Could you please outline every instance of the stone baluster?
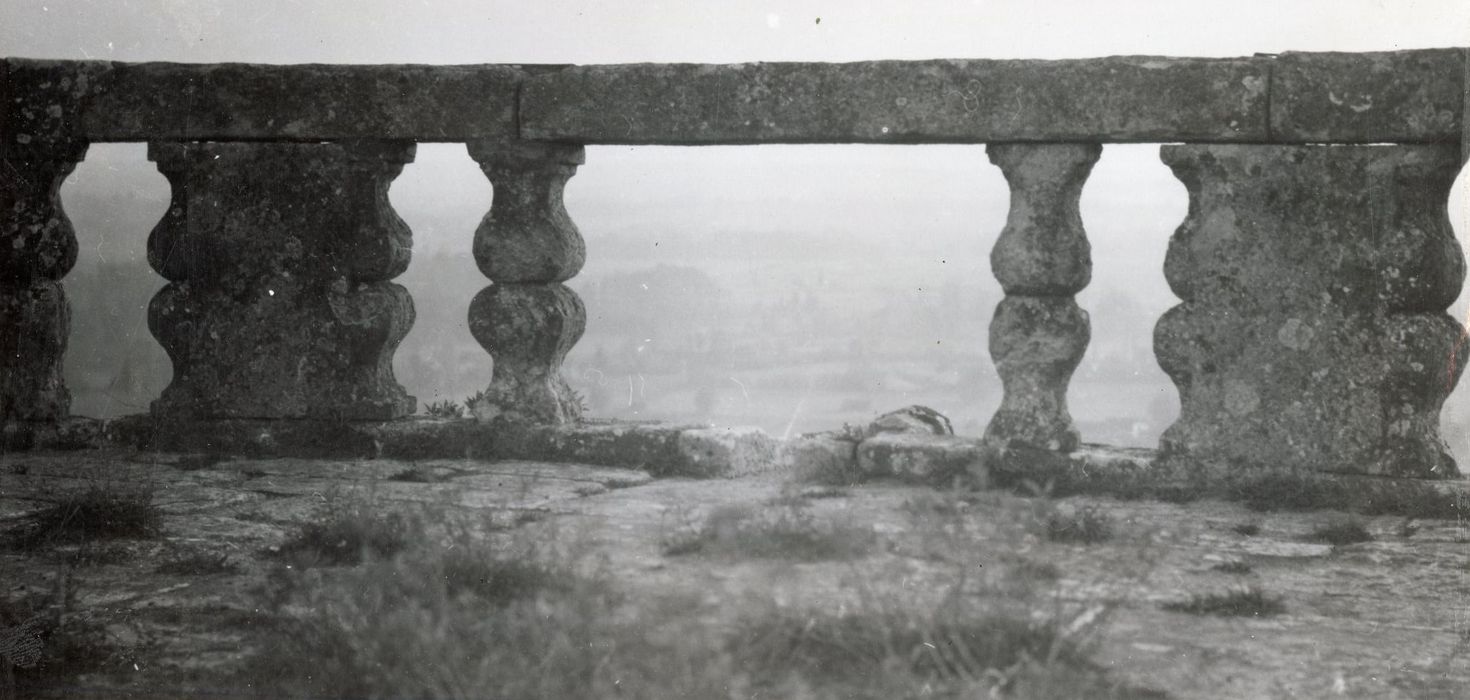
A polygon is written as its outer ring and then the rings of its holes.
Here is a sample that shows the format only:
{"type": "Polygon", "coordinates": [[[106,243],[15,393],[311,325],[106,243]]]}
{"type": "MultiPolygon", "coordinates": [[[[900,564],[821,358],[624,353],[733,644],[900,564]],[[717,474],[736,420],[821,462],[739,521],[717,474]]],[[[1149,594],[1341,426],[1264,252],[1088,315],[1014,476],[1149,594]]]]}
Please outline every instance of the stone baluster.
{"type": "Polygon", "coordinates": [[[415,319],[408,291],[388,281],[408,267],[412,233],[389,205],[387,187],[414,154],[414,144],[397,142],[308,143],[170,142],[150,144],[149,155],[172,185],[173,197],[169,210],[149,237],[149,263],[169,281],[149,305],[149,326],[174,363],[174,379],[151,408],[155,416],[207,419],[254,418],[389,419],[413,413],[417,404],[393,378],[392,354],[415,319]]]}
{"type": "Polygon", "coordinates": [[[60,280],[73,268],[79,250],[73,227],[63,210],[59,197],[60,184],[85,154],[88,145],[78,142],[33,142],[0,144],[0,330],[0,423],[55,422],[68,416],[70,397],[63,380],[62,365],[69,333],[69,306],[60,280]]]}
{"type": "Polygon", "coordinates": [[[536,424],[560,424],[580,420],[582,407],[559,373],[565,356],[583,334],[586,312],[578,295],[562,283],[579,273],[586,256],[582,237],[563,206],[564,185],[584,159],[584,148],[574,145],[511,141],[470,142],[469,151],[493,185],[493,206],[476,230],[473,253],[480,270],[494,283],[475,296],[468,311],[471,333],[493,358],[493,376],[482,400],[470,408],[479,419],[536,424]]]}
{"type": "Polygon", "coordinates": [[[1173,292],[1183,301],[1159,319],[1154,340],[1157,359],[1181,392],[1181,415],[1162,437],[1161,451],[1202,464],[1445,478],[1458,472],[1439,434],[1440,406],[1457,381],[1467,352],[1460,344],[1465,329],[1444,312],[1460,291],[1466,265],[1448,219],[1447,196],[1460,164],[1455,146],[1317,146],[1189,145],[1162,147],[1162,158],[1189,190],[1189,214],[1170,242],[1165,273],[1173,292]]]}
{"type": "Polygon", "coordinates": [[[1081,190],[1101,152],[1100,144],[990,144],[986,150],[991,161],[1002,169],[1010,189],[1010,207],[1006,225],[991,254],[991,269],[1007,295],[998,305],[989,330],[989,350],[1005,388],[1002,403],[986,430],[985,441],[1002,446],[1025,446],[1069,453],[1079,445],[1079,437],[1066,406],[1067,386],[1090,340],[1089,316],[1074,301],[1074,295],[1089,283],[1091,272],[1090,248],[1078,209],[1081,190]]]}

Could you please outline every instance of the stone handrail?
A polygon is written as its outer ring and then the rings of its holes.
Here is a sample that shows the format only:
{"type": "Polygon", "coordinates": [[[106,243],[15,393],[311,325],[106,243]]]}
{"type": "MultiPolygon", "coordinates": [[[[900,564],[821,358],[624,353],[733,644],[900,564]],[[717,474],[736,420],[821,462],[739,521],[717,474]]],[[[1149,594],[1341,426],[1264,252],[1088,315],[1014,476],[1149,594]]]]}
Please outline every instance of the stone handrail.
{"type": "Polygon", "coordinates": [[[1459,292],[1466,270],[1445,206],[1470,138],[1470,56],[1463,48],[1382,53],[1292,53],[1228,59],[1129,57],[1071,60],[960,60],[737,64],[385,66],[120,63],[4,59],[0,64],[0,419],[12,430],[66,419],[69,399],[60,375],[70,313],[60,281],[76,261],[77,243],[56,193],[90,142],[143,141],[173,189],[172,205],[149,239],[149,263],[170,282],[149,306],[149,326],[174,363],[174,380],[150,409],[156,419],[387,421],[411,414],[416,405],[392,376],[392,353],[414,320],[412,298],[392,280],[408,266],[412,234],[387,203],[387,188],[420,142],[463,142],[495,188],[494,204],[473,237],[473,256],[491,283],[469,303],[469,328],[496,362],[477,417],[494,424],[568,425],[582,418],[559,366],[584,329],[584,302],[563,283],[578,273],[586,256],[581,237],[561,201],[586,144],[983,143],[1011,187],[1011,213],[992,254],[992,267],[1006,294],[991,324],[990,350],[1004,384],[1003,404],[985,433],[987,443],[1069,452],[1080,443],[1066,406],[1066,388],[1090,338],[1089,316],[1072,299],[1091,277],[1090,249],[1078,210],[1078,196],[1105,143],[1166,143],[1161,156],[1190,191],[1189,215],[1171,240],[1165,273],[1181,303],[1160,319],[1154,341],[1159,362],[1180,390],[1182,413],[1161,441],[1164,453],[1215,462],[1428,477],[1458,474],[1438,432],[1439,410],[1465,363],[1464,329],[1444,312],[1459,292]]]}

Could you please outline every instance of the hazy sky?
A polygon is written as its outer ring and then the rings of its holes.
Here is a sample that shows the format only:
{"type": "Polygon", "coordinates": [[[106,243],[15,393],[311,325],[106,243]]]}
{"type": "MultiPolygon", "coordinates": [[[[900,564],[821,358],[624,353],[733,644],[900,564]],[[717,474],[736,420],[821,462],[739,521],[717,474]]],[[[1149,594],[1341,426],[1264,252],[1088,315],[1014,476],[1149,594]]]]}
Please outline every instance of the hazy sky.
{"type": "Polygon", "coordinates": [[[848,60],[883,58],[981,57],[1081,57],[1114,54],[1242,55],[1289,50],[1377,50],[1470,44],[1470,3],[1459,0],[1241,0],[1205,2],[1118,0],[901,2],[897,0],[832,0],[827,2],[598,0],[7,0],[0,4],[0,53],[19,56],[124,60],[304,62],[532,62],[565,63],[655,61],[848,60]]]}

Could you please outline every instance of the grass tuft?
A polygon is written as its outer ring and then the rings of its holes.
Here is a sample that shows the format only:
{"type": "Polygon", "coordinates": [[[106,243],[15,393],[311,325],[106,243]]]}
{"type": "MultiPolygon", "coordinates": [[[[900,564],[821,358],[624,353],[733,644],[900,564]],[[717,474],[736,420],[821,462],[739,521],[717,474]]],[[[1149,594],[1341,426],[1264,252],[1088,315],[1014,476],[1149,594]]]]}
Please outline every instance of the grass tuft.
{"type": "Polygon", "coordinates": [[[1224,593],[1196,594],[1187,600],[1166,603],[1161,606],[1163,610],[1198,615],[1210,615],[1230,617],[1265,617],[1277,615],[1285,612],[1285,607],[1279,598],[1268,596],[1259,589],[1253,587],[1234,590],[1224,593]]]}
{"type": "Polygon", "coordinates": [[[301,525],[272,555],[301,567],[355,565],[368,559],[390,557],[408,546],[413,524],[401,513],[383,513],[366,499],[336,496],[329,498],[321,518],[301,525]]]}
{"type": "Polygon", "coordinates": [[[1374,539],[1361,521],[1350,519],[1333,520],[1320,526],[1307,537],[1308,541],[1330,544],[1336,546],[1342,546],[1371,541],[1374,539]]]}
{"type": "Polygon", "coordinates": [[[864,556],[876,540],[872,530],[844,522],[819,522],[806,502],[799,498],[784,498],[760,507],[747,504],[733,504],[715,508],[699,523],[682,523],[663,538],[663,553],[668,556],[703,554],[803,561],[842,560],[864,556]]]}
{"type": "Polygon", "coordinates": [[[742,667],[754,670],[757,676],[774,677],[794,671],[806,677],[830,681],[863,678],[877,680],[876,675],[900,671],[928,681],[979,681],[990,671],[1012,667],[1024,659],[1048,659],[1059,665],[1080,665],[1086,657],[1081,645],[1065,638],[1056,624],[1000,613],[979,616],[942,614],[911,616],[898,613],[875,613],[836,615],[789,611],[773,613],[746,626],[737,637],[734,650],[742,667]]]}
{"type": "Polygon", "coordinates": [[[32,550],[56,544],[89,542],[107,539],[156,537],[161,533],[162,513],[152,501],[151,493],[135,490],[117,490],[94,485],[85,491],[70,494],[27,519],[7,537],[13,546],[22,550],[32,550]]]}
{"type": "Polygon", "coordinates": [[[1114,535],[1110,517],[1095,506],[1087,506],[1068,512],[1052,512],[1045,521],[1045,531],[1047,539],[1053,542],[1077,544],[1096,544],[1110,540],[1114,535]]]}
{"type": "MultiPolygon", "coordinates": [[[[724,697],[732,669],[721,663],[716,650],[698,643],[697,623],[682,613],[663,612],[656,606],[638,606],[636,617],[604,568],[573,552],[551,552],[520,535],[509,539],[486,530],[450,527],[448,535],[436,537],[423,527],[414,529],[412,546],[389,558],[370,560],[359,568],[275,571],[278,621],[268,630],[269,638],[233,683],[246,684],[272,696],[339,698],[397,698],[401,697],[567,699],[617,697],[724,697]],[[649,630],[662,625],[674,625],[674,633],[655,637],[649,630]]],[[[575,541],[552,538],[575,551],[575,541]]]]}
{"type": "Polygon", "coordinates": [[[438,402],[425,404],[425,411],[428,416],[440,418],[462,418],[464,413],[464,408],[457,403],[447,400],[438,402]]]}

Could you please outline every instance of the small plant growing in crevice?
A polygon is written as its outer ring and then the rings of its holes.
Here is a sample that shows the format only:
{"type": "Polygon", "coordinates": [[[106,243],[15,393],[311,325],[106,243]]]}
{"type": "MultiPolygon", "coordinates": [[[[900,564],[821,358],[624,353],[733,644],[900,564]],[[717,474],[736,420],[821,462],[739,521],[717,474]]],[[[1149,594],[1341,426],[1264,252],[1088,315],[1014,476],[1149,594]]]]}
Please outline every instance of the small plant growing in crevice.
{"type": "Polygon", "coordinates": [[[23,550],[32,550],[56,544],[81,543],[107,539],[157,537],[161,532],[162,512],[152,501],[152,494],[146,491],[113,489],[93,485],[84,491],[66,495],[52,505],[31,516],[10,532],[6,538],[13,547],[23,550]]]}
{"type": "Polygon", "coordinates": [[[1248,563],[1238,560],[1232,560],[1213,565],[1212,570],[1235,575],[1246,575],[1252,573],[1253,569],[1248,563]]]}
{"type": "Polygon", "coordinates": [[[1354,519],[1343,519],[1329,522],[1320,526],[1307,536],[1308,541],[1329,544],[1336,546],[1343,546],[1371,541],[1374,539],[1362,522],[1354,519]]]}
{"type": "Polygon", "coordinates": [[[588,415],[591,411],[589,404],[585,396],[577,390],[572,388],[568,388],[568,392],[567,403],[571,406],[575,407],[578,415],[584,416],[588,415]]]}
{"type": "Polygon", "coordinates": [[[370,558],[386,558],[400,552],[408,545],[413,525],[402,513],[382,512],[366,499],[335,496],[329,499],[319,519],[305,523],[271,554],[278,558],[289,561],[300,567],[354,565],[370,558]]]}
{"type": "Polygon", "coordinates": [[[1086,506],[1067,512],[1054,511],[1045,520],[1045,533],[1048,540],[1059,543],[1084,544],[1096,544],[1112,539],[1113,533],[1111,519],[1096,506],[1086,506]]]}
{"type": "Polygon", "coordinates": [[[1269,596],[1259,589],[1253,587],[1233,590],[1223,593],[1195,594],[1186,600],[1164,603],[1161,607],[1164,611],[1201,615],[1209,615],[1229,617],[1265,617],[1277,615],[1285,612],[1285,607],[1279,598],[1269,596]]]}
{"type": "Polygon", "coordinates": [[[441,418],[459,418],[463,417],[464,409],[458,404],[452,401],[445,400],[433,403],[426,404],[425,409],[426,414],[432,417],[441,418]]]}

